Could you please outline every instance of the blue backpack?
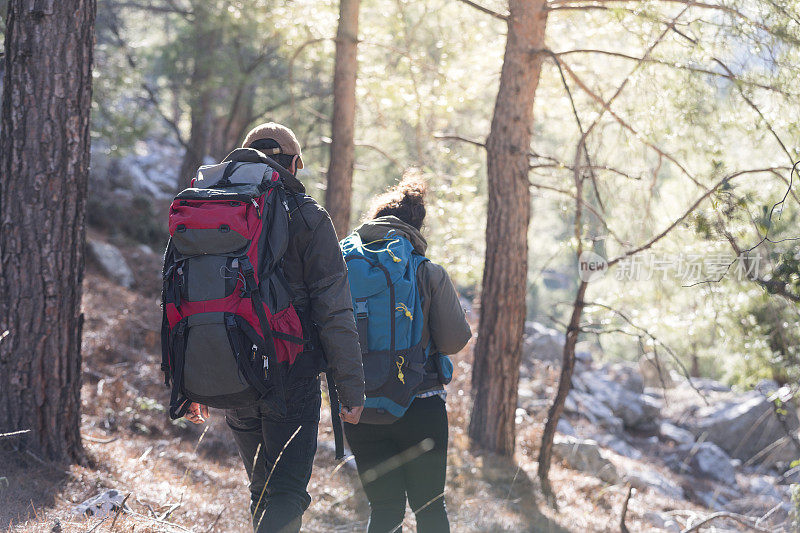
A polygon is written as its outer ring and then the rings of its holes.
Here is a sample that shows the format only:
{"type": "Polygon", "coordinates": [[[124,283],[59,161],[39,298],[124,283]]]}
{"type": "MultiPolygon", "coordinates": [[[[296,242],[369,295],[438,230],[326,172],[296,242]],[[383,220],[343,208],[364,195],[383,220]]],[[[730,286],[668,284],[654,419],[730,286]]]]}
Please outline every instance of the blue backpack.
{"type": "Polygon", "coordinates": [[[425,374],[426,347],[421,344],[424,321],[421,298],[417,285],[417,271],[419,266],[428,259],[415,251],[409,240],[390,230],[383,239],[363,243],[358,233],[351,234],[340,242],[346,263],[362,355],[366,386],[366,399],[361,421],[370,424],[389,424],[403,416],[413,400],[425,374]]]}

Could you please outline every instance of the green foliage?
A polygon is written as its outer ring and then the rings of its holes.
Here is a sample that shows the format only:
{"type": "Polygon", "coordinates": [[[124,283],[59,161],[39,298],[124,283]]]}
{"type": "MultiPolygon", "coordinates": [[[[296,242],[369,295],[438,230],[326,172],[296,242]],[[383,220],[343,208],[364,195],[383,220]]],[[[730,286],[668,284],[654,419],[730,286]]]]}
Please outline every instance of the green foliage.
{"type": "Polygon", "coordinates": [[[137,409],[141,411],[150,411],[161,412],[165,411],[165,407],[161,403],[156,400],[152,398],[142,396],[135,399],[135,404],[137,409]]]}
{"type": "MultiPolygon", "coordinates": [[[[795,484],[790,485],[792,504],[793,505],[791,515],[793,528],[800,529],[800,484],[795,484]]],[[[794,461],[791,466],[794,468],[799,461],[794,461]]]]}

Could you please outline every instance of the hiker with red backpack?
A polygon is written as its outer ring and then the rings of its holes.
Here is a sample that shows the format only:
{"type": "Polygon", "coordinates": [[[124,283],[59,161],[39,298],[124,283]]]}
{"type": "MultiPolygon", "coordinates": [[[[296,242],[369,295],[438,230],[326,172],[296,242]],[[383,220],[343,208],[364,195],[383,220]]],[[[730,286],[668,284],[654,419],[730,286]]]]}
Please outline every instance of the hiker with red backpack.
{"type": "Polygon", "coordinates": [[[457,294],[446,271],[425,257],[427,242],[420,232],[425,216],[425,184],[420,178],[408,173],[399,184],[376,199],[367,221],[340,243],[346,260],[364,367],[366,398],[360,424],[344,423],[344,430],[355,459],[361,482],[370,504],[369,533],[401,532],[407,500],[416,517],[417,531],[421,533],[449,532],[449,527],[444,498],[448,436],[445,385],[451,381],[453,366],[447,355],[460,351],[472,336],[457,294]]]}
{"type": "MultiPolygon", "coordinates": [[[[364,401],[364,376],[346,269],[331,220],[325,210],[310,197],[294,173],[303,167],[300,145],[290,128],[269,122],[250,130],[241,148],[233,151],[221,164],[201,166],[190,187],[177,195],[170,209],[170,241],[165,253],[163,290],[162,363],[166,384],[172,386],[169,416],[202,423],[208,415],[208,406],[225,409],[226,420],[232,432],[250,481],[252,522],[256,532],[298,532],[311,499],[307,490],[316,449],[321,400],[319,374],[327,370],[332,407],[345,422],[358,424],[364,401]]],[[[337,455],[342,446],[337,438],[337,455]]]]}

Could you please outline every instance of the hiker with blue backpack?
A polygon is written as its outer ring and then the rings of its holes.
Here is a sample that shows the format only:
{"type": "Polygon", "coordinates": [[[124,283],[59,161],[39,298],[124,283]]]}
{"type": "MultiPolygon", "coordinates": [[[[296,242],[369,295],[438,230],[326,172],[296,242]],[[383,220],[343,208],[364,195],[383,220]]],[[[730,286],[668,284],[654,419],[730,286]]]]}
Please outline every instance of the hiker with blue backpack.
{"type": "Polygon", "coordinates": [[[376,199],[367,221],[340,243],[346,261],[364,368],[366,396],[365,406],[358,424],[344,423],[344,431],[355,459],[360,479],[370,505],[369,533],[401,532],[407,500],[416,517],[417,531],[421,533],[449,532],[449,527],[444,498],[448,437],[445,385],[451,381],[453,366],[447,355],[460,351],[470,339],[471,331],[453,284],[445,270],[425,257],[427,243],[421,232],[425,214],[425,183],[413,174],[407,174],[400,183],[376,199]]]}
{"type": "Polygon", "coordinates": [[[267,122],[249,131],[242,148],[232,151],[221,164],[201,166],[191,186],[178,194],[169,210],[170,241],[165,254],[163,275],[162,366],[166,384],[172,387],[169,414],[174,419],[182,417],[199,424],[208,417],[208,406],[223,409],[250,481],[251,516],[255,532],[300,532],[302,516],[312,500],[307,490],[316,449],[321,400],[319,373],[327,369],[332,411],[340,400],[339,418],[348,423],[358,423],[364,400],[363,370],[346,269],[331,220],[326,211],[309,196],[295,174],[303,165],[300,146],[293,132],[282,125],[267,122]]]}

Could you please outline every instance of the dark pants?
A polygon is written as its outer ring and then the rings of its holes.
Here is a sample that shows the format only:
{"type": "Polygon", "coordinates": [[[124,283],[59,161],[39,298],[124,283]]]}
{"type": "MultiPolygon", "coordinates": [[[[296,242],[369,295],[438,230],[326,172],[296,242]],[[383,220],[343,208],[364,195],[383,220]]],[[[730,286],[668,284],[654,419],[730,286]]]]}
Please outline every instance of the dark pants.
{"type": "Polygon", "coordinates": [[[292,383],[286,392],[287,413],[285,417],[277,417],[263,402],[248,408],[226,411],[226,420],[232,431],[250,480],[251,510],[254,530],[259,533],[279,533],[300,532],[302,515],[309,505],[311,498],[306,489],[311,475],[313,461],[317,446],[317,435],[320,412],[320,387],[318,378],[301,378],[292,383]],[[297,430],[296,435],[286,444],[297,430]]]}
{"type": "Polygon", "coordinates": [[[410,408],[400,420],[391,425],[344,424],[347,439],[355,458],[361,482],[370,504],[371,512],[368,533],[400,532],[405,513],[406,499],[415,514],[418,533],[431,533],[450,532],[444,499],[448,435],[448,425],[445,401],[438,396],[414,400],[410,408]]]}

